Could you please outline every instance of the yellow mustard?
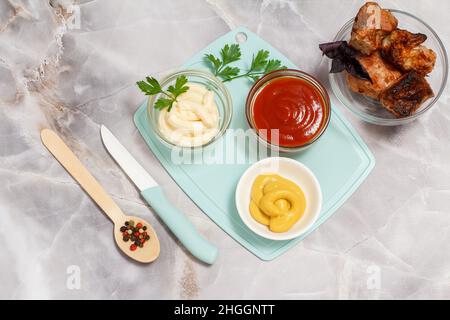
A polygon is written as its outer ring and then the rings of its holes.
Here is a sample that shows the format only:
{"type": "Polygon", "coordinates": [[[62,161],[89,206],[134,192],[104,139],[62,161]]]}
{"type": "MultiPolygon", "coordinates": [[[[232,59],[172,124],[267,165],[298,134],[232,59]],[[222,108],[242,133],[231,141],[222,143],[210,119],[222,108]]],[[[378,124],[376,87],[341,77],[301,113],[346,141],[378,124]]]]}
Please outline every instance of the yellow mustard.
{"type": "Polygon", "coordinates": [[[251,193],[251,199],[249,209],[252,216],[257,222],[268,226],[271,231],[279,233],[288,231],[303,215],[306,207],[306,200],[302,189],[295,183],[276,174],[264,174],[258,176],[253,183],[251,193]]]}

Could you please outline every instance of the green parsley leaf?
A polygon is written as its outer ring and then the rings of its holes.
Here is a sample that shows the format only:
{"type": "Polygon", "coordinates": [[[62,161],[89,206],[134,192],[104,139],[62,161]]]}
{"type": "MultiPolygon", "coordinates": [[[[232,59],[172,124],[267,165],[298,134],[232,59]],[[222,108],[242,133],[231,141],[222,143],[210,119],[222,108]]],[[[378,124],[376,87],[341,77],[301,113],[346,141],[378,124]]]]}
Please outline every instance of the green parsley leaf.
{"type": "Polygon", "coordinates": [[[268,60],[267,64],[265,67],[265,73],[268,73],[276,70],[287,69],[287,67],[281,65],[281,61],[279,60],[275,60],[271,59],[273,60],[268,60]]]}
{"type": "Polygon", "coordinates": [[[255,82],[260,79],[261,76],[257,75],[248,75],[249,79],[250,78],[255,82]]]}
{"type": "Polygon", "coordinates": [[[169,113],[173,107],[173,103],[177,101],[177,97],[182,94],[188,91],[189,87],[185,85],[188,81],[186,76],[183,75],[176,78],[175,84],[168,87],[167,91],[164,90],[156,79],[152,77],[146,77],[146,81],[138,81],[137,84],[140,89],[147,95],[155,95],[160,94],[166,97],[161,97],[155,102],[154,107],[159,110],[166,108],[168,108],[169,113]]]}
{"type": "Polygon", "coordinates": [[[179,76],[176,80],[175,86],[169,86],[167,90],[168,92],[172,93],[175,99],[180,95],[183,93],[185,93],[189,88],[190,87],[184,85],[188,82],[188,81],[187,77],[183,75],[181,76],[179,76]]]}
{"type": "Polygon", "coordinates": [[[220,58],[217,57],[211,54],[205,54],[204,58],[212,67],[214,75],[215,75],[224,79],[230,79],[238,75],[241,69],[234,67],[226,66],[231,63],[239,60],[241,56],[240,48],[238,44],[226,44],[220,51],[220,58]]]}
{"type": "Polygon", "coordinates": [[[228,65],[231,63],[240,60],[241,56],[241,51],[238,44],[226,44],[220,51],[220,59],[212,54],[205,54],[204,57],[205,62],[210,66],[214,75],[220,78],[225,82],[244,77],[248,78],[254,81],[256,81],[265,74],[275,70],[286,69],[286,67],[281,65],[281,60],[269,59],[270,53],[266,50],[259,50],[253,57],[248,71],[241,73],[241,71],[238,67],[228,65]]]}
{"type": "Polygon", "coordinates": [[[227,66],[218,73],[217,76],[221,77],[224,79],[230,79],[238,75],[240,71],[240,69],[236,67],[233,67],[227,66]]]}
{"type": "Polygon", "coordinates": [[[156,109],[161,110],[167,107],[171,107],[173,100],[172,99],[164,98],[160,98],[155,102],[154,106],[156,109]]]}
{"type": "Polygon", "coordinates": [[[212,64],[216,71],[217,70],[221,67],[222,63],[220,59],[216,58],[214,55],[210,54],[205,54],[205,60],[206,60],[212,63],[212,64]]]}
{"type": "Polygon", "coordinates": [[[267,60],[270,54],[269,51],[265,50],[259,50],[256,55],[257,56],[253,56],[251,65],[250,70],[251,71],[256,71],[263,70],[267,64],[267,60]]]}
{"type": "Polygon", "coordinates": [[[241,58],[241,53],[240,48],[238,44],[234,44],[230,45],[226,44],[221,50],[220,53],[222,60],[222,65],[224,66],[230,63],[237,61],[241,58]]]}
{"type": "Polygon", "coordinates": [[[160,85],[156,79],[152,77],[146,77],[147,82],[143,81],[138,81],[137,84],[140,89],[147,95],[154,95],[162,92],[162,89],[160,85]]]}

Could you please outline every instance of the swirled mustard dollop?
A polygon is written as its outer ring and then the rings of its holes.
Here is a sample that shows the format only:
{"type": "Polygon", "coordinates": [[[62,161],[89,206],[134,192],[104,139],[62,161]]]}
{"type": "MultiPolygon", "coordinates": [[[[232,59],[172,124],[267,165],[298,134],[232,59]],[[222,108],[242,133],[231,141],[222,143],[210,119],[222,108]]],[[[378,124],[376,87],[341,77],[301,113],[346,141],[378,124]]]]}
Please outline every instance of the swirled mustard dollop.
{"type": "Polygon", "coordinates": [[[249,208],[252,217],[258,222],[269,227],[271,231],[279,233],[286,232],[303,216],[306,206],[306,200],[303,191],[298,185],[291,181],[276,174],[265,174],[257,176],[252,186],[250,203],[249,208]]]}
{"type": "Polygon", "coordinates": [[[215,102],[214,93],[202,85],[194,83],[187,83],[188,91],[177,97],[177,101],[173,105],[171,111],[164,109],[160,112],[158,120],[158,125],[160,133],[169,141],[177,146],[186,147],[192,147],[204,145],[215,137],[219,129],[219,113],[218,108],[215,102]]]}

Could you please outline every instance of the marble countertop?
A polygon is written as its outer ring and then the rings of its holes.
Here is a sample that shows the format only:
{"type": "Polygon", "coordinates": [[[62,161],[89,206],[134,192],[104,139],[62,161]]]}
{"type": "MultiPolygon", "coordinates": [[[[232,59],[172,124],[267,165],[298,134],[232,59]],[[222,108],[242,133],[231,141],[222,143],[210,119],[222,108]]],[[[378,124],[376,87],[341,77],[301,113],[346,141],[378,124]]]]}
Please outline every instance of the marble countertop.
{"type": "MultiPolygon", "coordinates": [[[[318,43],[331,40],[339,27],[355,13],[363,1],[317,0],[294,1],[282,0],[247,1],[239,0],[181,0],[163,1],[83,0],[79,1],[59,0],[42,1],[0,0],[0,287],[0,298],[118,299],[229,298],[325,299],[368,298],[450,298],[450,124],[450,98],[448,85],[438,104],[420,120],[408,126],[389,128],[373,126],[361,122],[339,106],[373,151],[378,163],[369,177],[337,213],[304,241],[274,261],[264,262],[255,257],[226,234],[198,209],[167,174],[149,150],[133,124],[132,116],[143,98],[134,83],[147,74],[158,75],[179,65],[213,40],[236,26],[245,26],[268,41],[302,69],[327,82],[326,67],[317,48],[318,43]],[[151,265],[144,266],[132,263],[117,252],[112,242],[110,222],[41,144],[38,132],[45,127],[51,127],[59,133],[125,211],[148,218],[159,235],[162,248],[160,258],[151,265]],[[212,267],[200,264],[188,255],[140,198],[137,190],[107,154],[100,141],[99,128],[103,123],[120,137],[161,185],[172,202],[183,209],[201,233],[220,248],[220,257],[212,267]]],[[[392,1],[379,1],[384,7],[397,8],[410,12],[429,22],[448,47],[450,37],[450,27],[446,17],[436,12],[450,12],[450,2],[445,0],[392,1]]]]}

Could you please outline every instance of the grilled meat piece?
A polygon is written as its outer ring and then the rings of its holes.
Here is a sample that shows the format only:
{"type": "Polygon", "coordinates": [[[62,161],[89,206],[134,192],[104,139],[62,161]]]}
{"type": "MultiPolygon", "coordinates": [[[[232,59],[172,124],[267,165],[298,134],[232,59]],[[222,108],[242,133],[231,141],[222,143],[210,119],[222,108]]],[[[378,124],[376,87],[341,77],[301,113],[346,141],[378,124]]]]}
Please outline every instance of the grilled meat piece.
{"type": "Polygon", "coordinates": [[[372,81],[364,80],[355,77],[347,73],[347,81],[349,88],[353,91],[378,100],[381,93],[384,90],[394,83],[395,81],[401,77],[402,73],[396,69],[393,65],[383,59],[382,58],[380,53],[378,51],[369,56],[359,56],[357,59],[369,75],[372,81]]]}
{"type": "Polygon", "coordinates": [[[375,2],[368,2],[363,6],[361,7],[355,19],[351,35],[350,45],[365,55],[369,55],[375,51],[381,49],[383,38],[397,28],[398,20],[392,14],[390,11],[383,9],[375,2]]]}
{"type": "Polygon", "coordinates": [[[424,77],[413,71],[412,71],[402,76],[397,82],[396,82],[388,88],[380,95],[380,99],[382,106],[399,118],[408,116],[414,113],[420,106],[424,102],[428,99],[434,96],[433,91],[424,77]]]}
{"type": "Polygon", "coordinates": [[[397,29],[388,36],[383,39],[382,48],[383,56],[406,72],[413,70],[419,74],[425,76],[433,70],[436,59],[436,55],[434,51],[420,44],[426,41],[427,37],[426,35],[418,33],[414,34],[405,30],[397,29]]]}

